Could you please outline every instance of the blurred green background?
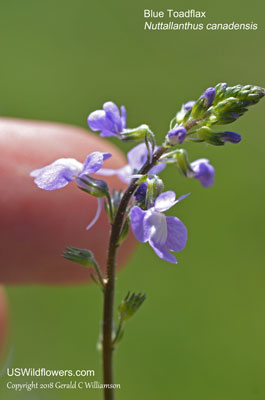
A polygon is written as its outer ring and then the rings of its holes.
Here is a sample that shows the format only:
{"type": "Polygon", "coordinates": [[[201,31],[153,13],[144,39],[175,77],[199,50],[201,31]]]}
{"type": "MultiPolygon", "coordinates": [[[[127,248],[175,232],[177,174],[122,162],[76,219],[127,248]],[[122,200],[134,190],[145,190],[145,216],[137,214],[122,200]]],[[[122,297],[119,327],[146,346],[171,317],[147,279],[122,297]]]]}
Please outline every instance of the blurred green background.
{"type": "MultiPolygon", "coordinates": [[[[222,148],[199,145],[187,146],[191,160],[201,157],[209,158],[216,168],[216,183],[211,189],[204,189],[195,181],[182,179],[173,168],[164,175],[168,188],[173,188],[179,195],[191,191],[192,195],[174,209],[189,229],[189,240],[186,249],[178,255],[179,265],[171,265],[158,259],[148,245],[141,245],[126,267],[120,272],[117,283],[117,300],[121,299],[129,289],[144,291],[148,298],[143,308],[127,328],[123,342],[115,356],[116,382],[123,386],[116,396],[120,399],[243,400],[265,399],[265,280],[264,257],[264,129],[265,121],[264,104],[259,104],[233,125],[233,129],[243,134],[243,141],[238,145],[227,145],[222,148]]],[[[208,87],[220,82],[264,85],[264,4],[255,0],[244,4],[240,1],[165,2],[161,0],[129,1],[47,0],[3,0],[0,5],[1,87],[0,111],[2,115],[22,118],[57,121],[86,127],[86,118],[89,112],[100,107],[105,100],[112,100],[127,107],[129,127],[148,122],[161,140],[167,129],[168,122],[183,102],[197,97],[208,87]],[[190,32],[180,31],[144,31],[143,8],[185,10],[193,8],[207,11],[207,22],[254,22],[260,24],[257,31],[190,32]]],[[[101,381],[101,362],[95,346],[100,328],[101,296],[93,285],[63,288],[37,286],[8,288],[12,323],[12,366],[58,369],[96,369],[96,380],[101,381]]],[[[5,400],[42,399],[101,399],[101,391],[77,391],[65,390],[15,393],[5,389],[7,377],[0,379],[0,392],[5,400]]],[[[129,147],[114,140],[115,144],[125,150],[129,147]]]]}

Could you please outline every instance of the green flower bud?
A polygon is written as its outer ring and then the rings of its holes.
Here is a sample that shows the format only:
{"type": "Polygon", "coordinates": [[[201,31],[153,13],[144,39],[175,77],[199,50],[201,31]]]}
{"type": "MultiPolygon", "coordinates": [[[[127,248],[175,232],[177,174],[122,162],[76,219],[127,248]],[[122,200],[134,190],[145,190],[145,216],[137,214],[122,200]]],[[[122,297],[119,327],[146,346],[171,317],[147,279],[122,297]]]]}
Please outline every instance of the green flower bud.
{"type": "Polygon", "coordinates": [[[176,164],[181,174],[187,177],[193,176],[193,170],[190,165],[188,158],[187,150],[181,149],[177,151],[176,151],[174,155],[175,161],[176,159],[176,164]]]}
{"type": "Polygon", "coordinates": [[[63,253],[63,257],[68,260],[75,262],[84,266],[91,267],[89,266],[94,265],[95,262],[93,253],[89,250],[85,249],[81,249],[73,247],[66,247],[67,251],[63,253]]]}
{"type": "Polygon", "coordinates": [[[124,130],[121,132],[121,136],[122,140],[127,141],[133,140],[138,141],[142,141],[146,138],[144,137],[148,137],[152,134],[153,134],[148,125],[144,124],[143,124],[138,127],[133,129],[128,129],[124,130]]]}
{"type": "Polygon", "coordinates": [[[215,145],[224,145],[224,143],[212,129],[206,126],[203,126],[203,127],[199,129],[196,133],[197,133],[199,139],[201,139],[210,144],[215,145]]]}
{"type": "Polygon", "coordinates": [[[224,99],[226,91],[227,85],[226,83],[220,83],[215,86],[215,89],[216,93],[215,98],[213,104],[214,105],[215,105],[220,101],[224,99]]]}
{"type": "Polygon", "coordinates": [[[109,191],[107,183],[105,181],[93,178],[90,176],[86,175],[84,176],[76,179],[80,189],[96,197],[103,197],[107,195],[108,195],[109,191]]]}
{"type": "Polygon", "coordinates": [[[191,112],[193,118],[198,119],[203,117],[205,112],[207,111],[207,106],[205,98],[201,97],[202,98],[199,98],[193,106],[191,112]]]}
{"type": "Polygon", "coordinates": [[[153,206],[156,199],[162,192],[164,188],[164,184],[163,182],[158,176],[154,175],[154,176],[147,179],[145,183],[147,185],[145,198],[144,200],[145,208],[149,208],[153,206]]]}

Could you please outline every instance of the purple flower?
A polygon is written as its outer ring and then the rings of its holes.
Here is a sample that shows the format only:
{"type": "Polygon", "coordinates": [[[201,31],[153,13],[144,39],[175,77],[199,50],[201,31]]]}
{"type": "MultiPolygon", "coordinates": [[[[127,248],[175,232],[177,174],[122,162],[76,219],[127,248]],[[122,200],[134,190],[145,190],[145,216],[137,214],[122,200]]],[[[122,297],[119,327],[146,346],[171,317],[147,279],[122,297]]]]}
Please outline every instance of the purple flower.
{"type": "MultiPolygon", "coordinates": [[[[129,183],[132,178],[132,175],[138,172],[147,160],[148,154],[147,148],[145,143],[141,143],[130,150],[127,154],[128,164],[121,168],[117,169],[109,169],[103,168],[97,173],[101,175],[108,176],[117,175],[122,182],[129,183]]],[[[160,163],[155,166],[150,170],[149,174],[157,174],[161,172],[165,168],[166,164],[164,163],[160,163]]],[[[157,146],[155,149],[156,150],[157,146]]]]}
{"type": "MultiPolygon", "coordinates": [[[[99,170],[102,166],[104,161],[109,158],[112,154],[99,152],[93,152],[88,156],[83,164],[76,160],[71,158],[62,158],[57,160],[51,164],[42,168],[34,170],[30,173],[30,176],[35,177],[34,181],[39,188],[46,190],[56,190],[65,187],[70,182],[75,180],[81,187],[83,184],[79,178],[87,177],[87,175],[93,174],[99,170]]],[[[91,228],[99,218],[102,208],[102,199],[98,197],[98,205],[95,217],[86,228],[87,229],[91,228]]]]}
{"type": "Polygon", "coordinates": [[[176,217],[169,217],[164,215],[163,212],[169,209],[174,205],[187,196],[187,195],[182,196],[177,200],[175,200],[175,193],[172,191],[167,191],[158,196],[153,207],[145,211],[135,205],[131,210],[130,215],[131,226],[136,239],[141,242],[148,242],[158,256],[166,261],[177,264],[177,261],[174,255],[169,252],[171,251],[180,251],[184,249],[187,239],[187,230],[184,224],[176,217]]]}
{"type": "Polygon", "coordinates": [[[147,183],[145,182],[143,183],[139,186],[135,192],[134,196],[135,196],[136,201],[138,201],[139,202],[144,200],[146,196],[147,188],[147,183]]]}
{"type": "Polygon", "coordinates": [[[208,109],[212,104],[214,100],[215,96],[215,89],[211,87],[209,88],[207,88],[202,96],[203,97],[206,99],[206,105],[208,109]]]}
{"type": "Polygon", "coordinates": [[[168,133],[168,141],[171,145],[175,145],[180,144],[185,140],[186,134],[186,130],[183,126],[179,126],[177,123],[168,133]]]}
{"type": "Polygon", "coordinates": [[[105,137],[115,136],[119,138],[121,137],[120,133],[126,128],[126,110],[124,106],[121,106],[120,111],[115,103],[110,101],[103,104],[103,110],[97,110],[89,114],[87,121],[89,126],[91,130],[96,131],[101,131],[100,136],[105,137]]]}
{"type": "Polygon", "coordinates": [[[112,155],[108,153],[97,152],[93,152],[88,156],[83,164],[75,159],[69,158],[62,158],[57,160],[49,165],[39,169],[33,170],[30,174],[30,176],[35,177],[34,181],[39,188],[46,190],[53,190],[62,188],[66,186],[69,182],[85,176],[96,173],[102,166],[104,161],[112,155]]]}
{"type": "Polygon", "coordinates": [[[221,135],[221,139],[225,142],[238,143],[241,141],[241,135],[239,133],[231,131],[224,131],[222,137],[221,135]]]}
{"type": "Polygon", "coordinates": [[[198,179],[203,187],[209,187],[213,185],[214,183],[214,178],[215,170],[213,166],[209,164],[209,160],[205,159],[199,159],[191,163],[191,168],[193,169],[194,173],[194,178],[198,179]]]}
{"type": "Polygon", "coordinates": [[[186,112],[190,110],[193,106],[195,103],[195,101],[190,101],[186,102],[183,106],[183,107],[185,111],[186,112]]]}

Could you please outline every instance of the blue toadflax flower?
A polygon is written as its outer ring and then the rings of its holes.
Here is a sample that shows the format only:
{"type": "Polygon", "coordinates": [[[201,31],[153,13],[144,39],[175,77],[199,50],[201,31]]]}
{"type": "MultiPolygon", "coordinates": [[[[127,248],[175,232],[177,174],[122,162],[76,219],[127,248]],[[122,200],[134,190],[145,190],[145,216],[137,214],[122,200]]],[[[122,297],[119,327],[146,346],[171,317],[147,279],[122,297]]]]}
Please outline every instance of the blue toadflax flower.
{"type": "Polygon", "coordinates": [[[215,89],[212,87],[210,87],[206,89],[204,93],[201,97],[205,98],[207,107],[210,107],[212,104],[214,100],[215,96],[215,89]]]}
{"type": "MultiPolygon", "coordinates": [[[[33,170],[29,175],[35,178],[34,181],[39,188],[49,191],[64,188],[70,181],[76,181],[78,185],[82,185],[82,181],[78,178],[84,178],[91,174],[96,173],[102,166],[104,161],[112,156],[110,153],[94,152],[88,156],[83,164],[75,159],[69,158],[62,158],[57,160],[49,165],[39,169],[33,170]]],[[[102,199],[98,198],[98,205],[95,217],[86,228],[88,230],[95,224],[101,214],[102,206],[102,199]]]]}
{"type": "Polygon", "coordinates": [[[130,219],[133,232],[138,241],[143,242],[148,242],[159,257],[171,263],[177,263],[177,258],[169,251],[180,251],[184,249],[187,239],[187,230],[185,226],[177,217],[166,216],[162,213],[169,209],[174,205],[187,196],[187,195],[182,196],[177,200],[175,200],[175,193],[172,191],[168,191],[159,195],[156,200],[153,207],[147,210],[146,211],[137,206],[133,207],[130,212],[130,219]]]}
{"type": "Polygon", "coordinates": [[[195,103],[195,101],[191,100],[187,102],[183,105],[183,107],[185,111],[186,112],[190,110],[193,106],[195,103]]]}
{"type": "Polygon", "coordinates": [[[214,167],[210,164],[208,159],[198,159],[190,164],[192,169],[194,173],[193,177],[199,180],[202,186],[205,187],[209,187],[213,185],[214,183],[214,179],[215,171],[214,167]]]}
{"type": "Polygon", "coordinates": [[[101,131],[100,136],[105,137],[115,136],[121,138],[120,134],[126,127],[126,110],[124,106],[121,106],[120,111],[115,103],[110,101],[103,104],[103,110],[97,110],[89,114],[87,121],[89,126],[91,130],[96,131],[101,131]]]}
{"type": "MultiPolygon", "coordinates": [[[[109,176],[116,175],[120,178],[120,180],[126,183],[129,183],[133,175],[138,172],[147,160],[148,154],[147,148],[145,143],[141,143],[130,150],[127,154],[128,164],[121,168],[117,169],[109,169],[103,168],[97,173],[101,175],[109,176]]],[[[166,164],[164,163],[159,163],[150,170],[148,174],[157,174],[161,172],[165,168],[166,164]]],[[[155,151],[156,149],[158,147],[155,147],[155,151]]]]}
{"type": "Polygon", "coordinates": [[[83,164],[75,159],[69,158],[62,158],[55,161],[49,165],[39,169],[33,170],[30,174],[30,176],[35,177],[34,181],[39,188],[46,190],[53,190],[62,188],[66,186],[70,181],[77,180],[82,177],[88,175],[96,173],[102,166],[104,161],[112,156],[108,153],[97,152],[93,152],[88,156],[83,164]]]}
{"type": "Polygon", "coordinates": [[[223,142],[238,143],[241,141],[241,135],[239,133],[231,131],[224,131],[222,137],[221,135],[221,139],[223,142]]]}
{"type": "Polygon", "coordinates": [[[186,135],[186,131],[185,127],[181,126],[180,127],[177,123],[171,130],[169,130],[167,137],[169,143],[172,145],[182,144],[185,139],[186,135]]]}

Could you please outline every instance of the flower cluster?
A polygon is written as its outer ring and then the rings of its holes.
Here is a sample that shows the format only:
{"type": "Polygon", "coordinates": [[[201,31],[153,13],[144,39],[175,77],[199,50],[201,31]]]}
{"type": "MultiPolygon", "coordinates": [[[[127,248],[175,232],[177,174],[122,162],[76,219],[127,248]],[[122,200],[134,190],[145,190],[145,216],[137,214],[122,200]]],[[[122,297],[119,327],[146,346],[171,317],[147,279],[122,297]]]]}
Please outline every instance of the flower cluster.
{"type": "MultiPolygon", "coordinates": [[[[264,89],[256,86],[248,85],[244,86],[240,85],[229,87],[222,82],[214,87],[208,87],[197,100],[184,103],[171,122],[163,144],[158,147],[155,142],[155,137],[149,126],[144,124],[132,129],[127,128],[126,110],[124,106],[119,107],[114,103],[110,101],[103,104],[103,109],[90,113],[87,121],[91,130],[100,132],[101,137],[114,137],[127,141],[142,141],[127,153],[127,164],[118,169],[104,168],[103,163],[112,155],[97,151],[89,155],[83,163],[71,158],[60,158],[49,165],[31,172],[37,186],[45,190],[54,190],[63,188],[71,181],[75,181],[80,189],[98,198],[98,208],[95,218],[87,228],[91,228],[98,218],[102,208],[101,198],[105,196],[105,206],[113,228],[117,219],[122,218],[123,224],[120,228],[116,246],[120,244],[127,234],[129,221],[133,232],[137,240],[144,243],[148,242],[158,257],[172,263],[177,263],[176,257],[171,252],[178,252],[184,249],[187,239],[187,230],[184,224],[175,216],[166,216],[164,213],[187,196],[181,196],[177,201],[174,191],[163,191],[164,185],[159,174],[169,165],[175,165],[181,174],[186,177],[198,180],[203,187],[211,187],[214,183],[215,170],[208,159],[201,158],[189,163],[187,151],[178,147],[187,141],[198,143],[205,142],[212,145],[219,146],[229,142],[235,144],[241,142],[241,135],[237,132],[226,130],[216,131],[215,126],[231,123],[244,114],[248,107],[257,103],[265,94],[264,89]],[[93,176],[94,174],[105,176],[117,175],[124,182],[128,184],[128,190],[123,194],[127,202],[125,210],[119,211],[123,193],[114,191],[111,196],[106,182],[93,176]]],[[[83,257],[84,250],[74,257],[75,260],[83,257]]],[[[84,265],[88,260],[83,260],[84,265]]]]}

